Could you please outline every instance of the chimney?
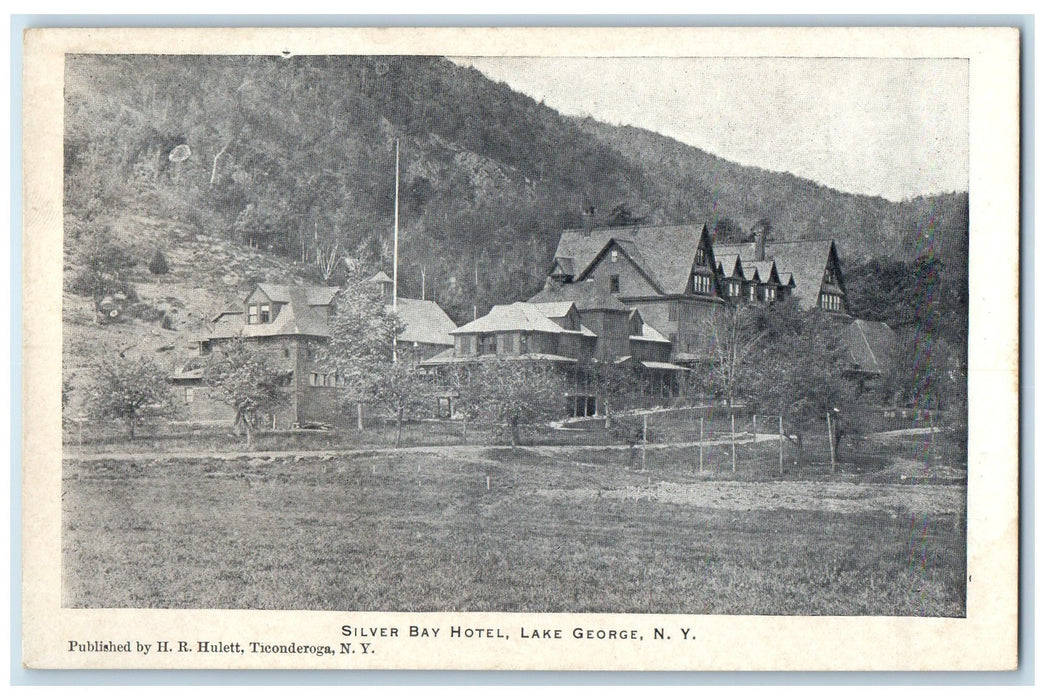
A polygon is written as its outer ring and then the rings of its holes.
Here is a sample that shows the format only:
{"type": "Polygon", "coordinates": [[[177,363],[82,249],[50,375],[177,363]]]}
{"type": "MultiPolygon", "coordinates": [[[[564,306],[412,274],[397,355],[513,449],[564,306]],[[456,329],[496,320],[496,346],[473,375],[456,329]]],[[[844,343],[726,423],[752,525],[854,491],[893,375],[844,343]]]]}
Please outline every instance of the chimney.
{"type": "Polygon", "coordinates": [[[588,206],[583,210],[582,214],[583,228],[586,235],[591,233],[595,225],[595,221],[596,211],[594,206],[588,206]]]}
{"type": "Polygon", "coordinates": [[[761,225],[756,232],[755,239],[755,259],[758,261],[765,261],[765,246],[769,231],[767,226],[761,225]]]}

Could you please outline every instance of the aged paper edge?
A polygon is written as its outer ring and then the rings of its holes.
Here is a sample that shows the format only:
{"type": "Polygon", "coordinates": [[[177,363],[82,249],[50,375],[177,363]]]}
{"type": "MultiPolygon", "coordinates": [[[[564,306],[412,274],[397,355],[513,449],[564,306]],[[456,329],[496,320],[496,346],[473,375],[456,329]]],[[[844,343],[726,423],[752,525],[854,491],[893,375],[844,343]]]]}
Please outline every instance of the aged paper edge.
{"type": "Polygon", "coordinates": [[[1009,670],[1017,665],[1018,436],[1019,88],[1018,30],[1002,28],[426,29],[250,29],[28,29],[24,44],[23,415],[23,665],[32,668],[247,668],[320,669],[347,668],[334,657],[282,656],[242,657],[242,662],[193,654],[191,664],[155,655],[75,655],[66,651],[68,640],[255,639],[339,645],[342,625],[473,627],[637,628],[649,637],[653,627],[688,627],[705,643],[684,646],[664,641],[624,646],[606,642],[529,644],[515,638],[506,642],[419,640],[383,645],[381,655],[351,657],[353,669],[686,670],[1009,670]],[[65,53],[165,53],[276,54],[286,51],[303,54],[359,54],[653,56],[964,57],[970,60],[970,278],[968,554],[968,602],[966,618],[803,617],[565,614],[326,612],[201,610],[66,609],[61,607],[61,362],[63,66],[65,53]]]}

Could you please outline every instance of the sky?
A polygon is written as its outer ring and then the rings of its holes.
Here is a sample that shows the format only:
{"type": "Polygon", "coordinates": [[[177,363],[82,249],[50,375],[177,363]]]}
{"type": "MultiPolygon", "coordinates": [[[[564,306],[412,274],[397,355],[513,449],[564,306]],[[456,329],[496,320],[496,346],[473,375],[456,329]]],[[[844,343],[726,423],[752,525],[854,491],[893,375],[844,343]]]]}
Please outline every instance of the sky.
{"type": "Polygon", "coordinates": [[[608,58],[471,57],[454,59],[541,101],[563,113],[649,129],[738,163],[791,173],[846,192],[882,196],[891,200],[968,189],[968,62],[962,59],[608,58]]]}

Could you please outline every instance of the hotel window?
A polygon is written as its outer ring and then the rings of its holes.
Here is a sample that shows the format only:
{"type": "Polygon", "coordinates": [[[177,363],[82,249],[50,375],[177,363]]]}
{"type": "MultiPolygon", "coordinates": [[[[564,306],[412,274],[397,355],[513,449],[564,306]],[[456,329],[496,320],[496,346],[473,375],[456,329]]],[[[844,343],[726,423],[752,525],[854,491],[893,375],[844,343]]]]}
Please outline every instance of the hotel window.
{"type": "Polygon", "coordinates": [[[260,304],[260,323],[270,323],[270,304],[260,304]]]}
{"type": "Polygon", "coordinates": [[[748,288],[749,294],[749,300],[753,302],[758,300],[758,285],[755,283],[751,283],[748,288]]]}
{"type": "Polygon", "coordinates": [[[618,262],[618,251],[616,250],[612,250],[611,253],[611,262],[615,263],[618,262]]]}
{"type": "Polygon", "coordinates": [[[258,305],[252,304],[248,306],[248,324],[258,324],[258,305]]]}
{"type": "Polygon", "coordinates": [[[731,297],[736,297],[740,296],[741,292],[741,283],[736,281],[732,281],[728,283],[728,295],[731,297]]]}
{"type": "Polygon", "coordinates": [[[826,268],[824,276],[824,282],[829,284],[833,284],[835,280],[833,270],[830,268],[826,268]]]}
{"type": "Polygon", "coordinates": [[[620,290],[620,282],[619,275],[611,275],[609,279],[610,289],[610,293],[618,293],[620,290]]]}
{"type": "Polygon", "coordinates": [[[525,354],[529,352],[528,345],[528,335],[525,333],[520,333],[519,338],[519,350],[520,354],[525,354]]]}
{"type": "Polygon", "coordinates": [[[821,295],[821,308],[832,311],[839,311],[841,308],[841,298],[839,295],[829,294],[826,293],[821,295]]]}
{"type": "Polygon", "coordinates": [[[324,386],[328,387],[332,387],[336,386],[336,374],[328,374],[324,376],[324,386]]]}
{"type": "Polygon", "coordinates": [[[194,387],[185,387],[184,393],[184,397],[185,403],[193,403],[195,396],[195,391],[194,387]]]}
{"type": "Polygon", "coordinates": [[[698,248],[696,252],[695,263],[703,265],[706,260],[706,256],[705,252],[703,248],[698,248]]]}
{"type": "Polygon", "coordinates": [[[319,386],[319,374],[314,372],[309,374],[309,386],[319,386]]]}
{"type": "Polygon", "coordinates": [[[776,287],[767,286],[765,289],[765,300],[772,301],[776,299],[776,287]]]}
{"type": "Polygon", "coordinates": [[[695,293],[710,294],[712,288],[711,277],[707,275],[695,274],[693,278],[693,290],[695,293]]]}

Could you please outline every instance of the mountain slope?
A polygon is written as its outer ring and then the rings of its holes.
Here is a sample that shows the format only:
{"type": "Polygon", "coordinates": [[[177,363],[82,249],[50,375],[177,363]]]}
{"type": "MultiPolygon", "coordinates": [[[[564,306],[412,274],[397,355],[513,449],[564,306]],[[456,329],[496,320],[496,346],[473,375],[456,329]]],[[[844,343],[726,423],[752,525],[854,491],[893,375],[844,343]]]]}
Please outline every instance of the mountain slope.
{"type": "MultiPolygon", "coordinates": [[[[661,202],[674,195],[689,198],[694,212],[706,211],[712,216],[738,220],[742,228],[748,229],[761,219],[769,220],[777,236],[782,240],[832,238],[838,239],[844,256],[853,261],[879,256],[908,261],[929,252],[943,260],[956,273],[967,265],[968,198],[966,193],[950,193],[899,202],[841,192],[794,175],[738,165],[664,136],[643,129],[608,125],[591,119],[577,120],[582,128],[638,166],[657,183],[661,202]]],[[[654,212],[655,219],[669,214],[663,210],[654,212]]]]}
{"type": "MultiPolygon", "coordinates": [[[[930,249],[952,266],[964,267],[967,195],[947,195],[901,203],[840,193],[793,176],[739,166],[650,132],[571,119],[470,69],[436,57],[104,56],[69,56],[66,65],[66,254],[73,255],[81,233],[133,215],[174,221],[191,235],[237,242],[302,264],[316,280],[345,274],[346,262],[390,269],[396,138],[400,145],[400,277],[403,295],[436,299],[460,323],[498,303],[525,298],[541,287],[562,227],[579,225],[581,209],[592,205],[605,214],[621,201],[653,223],[727,220],[744,234],[760,219],[767,219],[779,238],[837,237],[849,260],[884,254],[909,260],[930,249]]],[[[124,237],[133,244],[137,235],[131,226],[124,237]]]]}

